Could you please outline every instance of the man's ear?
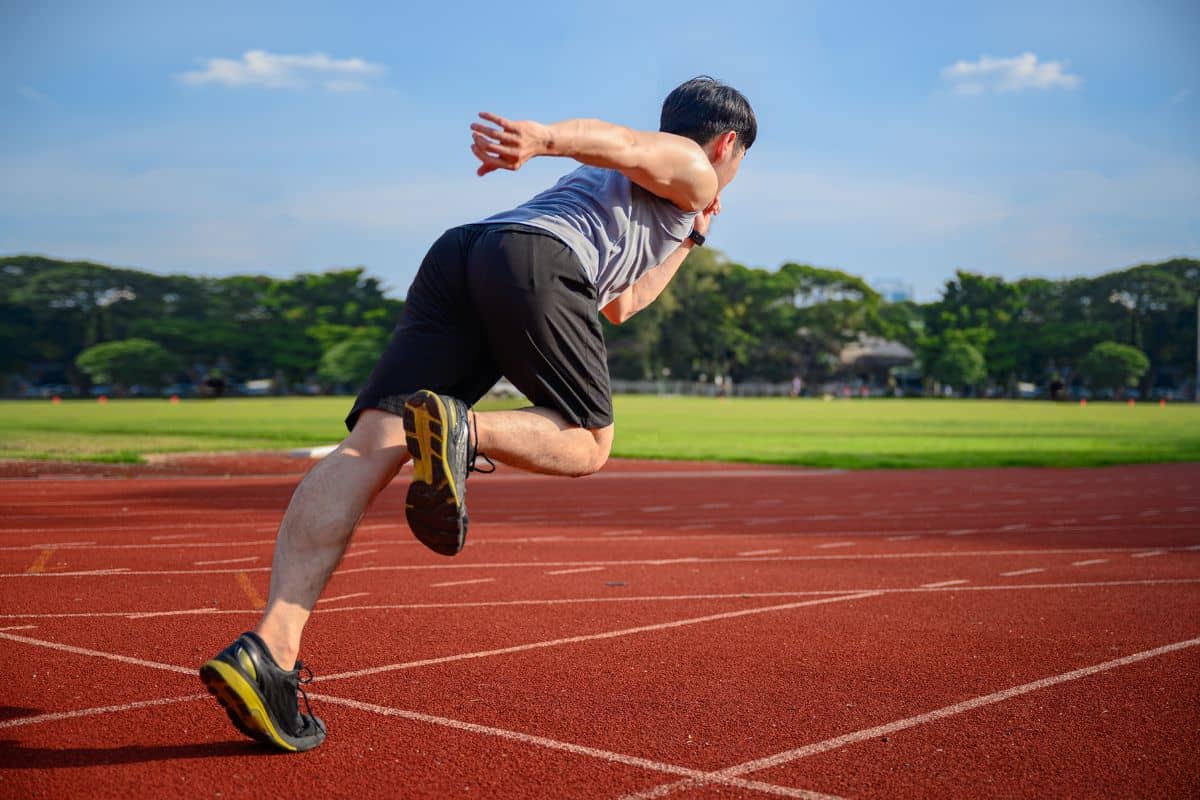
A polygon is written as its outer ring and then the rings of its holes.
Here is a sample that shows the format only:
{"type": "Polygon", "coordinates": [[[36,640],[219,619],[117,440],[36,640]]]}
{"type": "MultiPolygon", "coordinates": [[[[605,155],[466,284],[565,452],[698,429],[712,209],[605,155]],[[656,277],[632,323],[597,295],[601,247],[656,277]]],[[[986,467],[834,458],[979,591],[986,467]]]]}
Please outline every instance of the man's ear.
{"type": "Polygon", "coordinates": [[[719,160],[730,157],[734,151],[737,135],[735,131],[728,131],[721,135],[718,141],[717,155],[719,160]]]}

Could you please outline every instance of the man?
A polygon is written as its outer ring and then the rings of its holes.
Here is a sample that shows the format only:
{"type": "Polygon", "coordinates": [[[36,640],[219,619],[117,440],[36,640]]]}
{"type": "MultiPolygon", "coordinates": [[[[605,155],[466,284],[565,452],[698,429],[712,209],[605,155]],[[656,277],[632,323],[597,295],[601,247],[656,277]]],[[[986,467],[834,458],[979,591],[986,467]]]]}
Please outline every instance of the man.
{"type": "Polygon", "coordinates": [[[286,750],[308,750],[324,741],[325,724],[297,703],[302,664],[296,660],[304,625],[367,507],[410,457],[415,461],[405,514],[416,538],[440,554],[454,555],[463,547],[468,525],[464,480],[483,451],[507,465],[548,474],[583,477],[606,463],[613,437],[612,408],[604,342],[596,311],[617,325],[655,300],[693,247],[702,245],[712,217],[720,212],[720,191],[732,181],[757,132],[755,114],[741,93],[710,78],[700,76],[677,87],[664,101],[659,132],[637,131],[597,120],[575,119],[548,125],[485,114],[471,128],[478,175],[519,168],[534,156],[570,157],[583,164],[519,208],[444,233],[426,255],[408,295],[405,316],[346,420],[349,436],[310,471],[295,492],[278,532],[267,607],[258,625],[200,668],[201,677],[242,733],[286,750]],[[534,404],[522,410],[475,413],[469,409],[503,374],[534,404]]]}

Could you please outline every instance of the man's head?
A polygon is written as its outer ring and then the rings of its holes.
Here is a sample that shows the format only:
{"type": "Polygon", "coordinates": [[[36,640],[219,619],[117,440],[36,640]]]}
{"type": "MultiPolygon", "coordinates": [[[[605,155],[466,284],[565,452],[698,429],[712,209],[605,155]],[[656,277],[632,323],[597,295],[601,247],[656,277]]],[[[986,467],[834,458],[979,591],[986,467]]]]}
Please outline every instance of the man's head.
{"type": "Polygon", "coordinates": [[[757,130],[755,114],[745,97],[735,89],[707,76],[699,76],[683,83],[672,91],[663,102],[659,130],[691,138],[703,147],[717,174],[721,190],[733,180],[744,154],[755,141],[757,130]]]}

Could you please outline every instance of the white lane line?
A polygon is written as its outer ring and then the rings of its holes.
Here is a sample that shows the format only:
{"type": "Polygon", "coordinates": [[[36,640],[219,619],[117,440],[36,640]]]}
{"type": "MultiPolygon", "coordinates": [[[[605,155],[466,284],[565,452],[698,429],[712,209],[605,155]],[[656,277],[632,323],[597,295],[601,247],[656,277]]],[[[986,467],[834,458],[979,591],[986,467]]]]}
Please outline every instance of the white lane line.
{"type": "Polygon", "coordinates": [[[1150,510],[1146,510],[1139,513],[1138,516],[1144,518],[1155,516],[1161,513],[1158,509],[1151,509],[1150,510]]]}
{"type": "Polygon", "coordinates": [[[343,559],[350,558],[372,554],[379,552],[377,549],[369,549],[367,550],[360,550],[352,552],[346,553],[343,557],[343,559]]]}
{"type": "Polygon", "coordinates": [[[708,529],[716,526],[712,523],[697,523],[695,524],[691,524],[680,526],[679,525],[678,530],[693,530],[708,529]]]}
{"type": "Polygon", "coordinates": [[[106,714],[193,701],[209,697],[208,693],[199,693],[185,696],[127,703],[125,704],[90,708],[71,711],[49,713],[0,721],[0,729],[106,714]]]}
{"type": "Polygon", "coordinates": [[[847,547],[856,545],[856,542],[842,541],[844,542],[825,543],[814,546],[818,549],[826,549],[847,547]]]}
{"type": "Polygon", "coordinates": [[[1087,566],[1106,563],[1110,560],[1108,559],[1093,559],[1089,560],[1085,560],[1074,562],[1072,562],[1072,566],[1087,566]]]}
{"type": "MultiPolygon", "coordinates": [[[[736,563],[746,558],[730,556],[726,557],[683,557],[671,559],[642,559],[614,560],[451,563],[381,565],[339,569],[334,574],[343,575],[371,572],[478,569],[493,568],[503,569],[589,566],[656,566],[680,564],[699,565],[736,563]]],[[[795,562],[845,560],[887,560],[933,558],[970,558],[1004,556],[1027,556],[1105,554],[1124,554],[1146,550],[1142,547],[1049,548],[1024,550],[974,550],[839,554],[783,555],[772,557],[757,557],[757,561],[795,562]]],[[[135,570],[125,568],[72,572],[24,573],[0,573],[0,578],[46,579],[97,575],[144,576],[233,574],[237,573],[269,572],[270,566],[221,569],[135,570]]],[[[1199,545],[1184,547],[1163,547],[1167,552],[1200,549],[1199,545]]]]}
{"type": "Polygon", "coordinates": [[[167,541],[191,538],[196,538],[201,536],[204,534],[196,533],[184,533],[182,534],[152,536],[150,541],[167,541]]]}
{"type": "Polygon", "coordinates": [[[493,582],[497,579],[493,577],[494,578],[484,578],[436,583],[429,585],[432,587],[444,587],[493,582]]]}
{"type": "Polygon", "coordinates": [[[366,596],[370,593],[367,592],[357,592],[348,594],[325,598],[318,599],[317,604],[327,603],[331,603],[343,600],[366,596]]]}
{"type": "Polygon", "coordinates": [[[35,625],[17,625],[15,626],[0,627],[0,631],[24,630],[33,629],[39,627],[35,625]]]}
{"type": "Polygon", "coordinates": [[[27,644],[44,647],[74,654],[103,658],[124,663],[180,673],[192,676],[196,675],[196,669],[166,664],[100,651],[12,634],[0,631],[0,638],[27,644]]]}
{"type": "Polygon", "coordinates": [[[954,529],[946,532],[946,536],[960,536],[974,534],[980,532],[979,529],[971,528],[964,528],[962,529],[954,529]]]}
{"type": "Polygon", "coordinates": [[[1120,519],[1120,514],[1108,514],[1098,518],[1098,521],[1111,521],[1115,520],[1120,519]]]}
{"type": "Polygon", "coordinates": [[[659,505],[657,506],[650,506],[641,508],[640,510],[645,513],[655,513],[672,510],[676,509],[674,505],[659,505]]]}
{"type": "Polygon", "coordinates": [[[549,575],[558,575],[584,573],[588,572],[601,571],[605,569],[605,567],[599,566],[594,567],[587,567],[570,569],[549,571],[544,574],[549,575]]]}
{"type": "Polygon", "coordinates": [[[1001,576],[1008,577],[1032,574],[1044,572],[1045,568],[1031,568],[1027,569],[1005,572],[1000,573],[1001,576]]]}
{"type": "Polygon", "coordinates": [[[635,535],[638,534],[643,533],[643,529],[617,529],[603,532],[599,535],[608,537],[615,536],[635,535]]]}
{"type": "Polygon", "coordinates": [[[591,518],[611,515],[616,512],[609,510],[601,510],[599,511],[593,511],[583,512],[578,515],[582,518],[591,518]]]}
{"type": "MultiPolygon", "coordinates": [[[[591,747],[554,740],[549,738],[406,710],[388,707],[321,693],[312,693],[312,698],[335,705],[340,705],[362,711],[419,722],[447,727],[461,731],[497,737],[540,747],[658,772],[701,780],[709,774],[699,770],[591,747]]],[[[833,800],[833,796],[809,791],[750,780],[732,778],[728,779],[712,779],[713,782],[785,797],[804,798],[808,800],[833,800]]]]}
{"type": "Polygon", "coordinates": [[[922,588],[936,588],[959,585],[962,584],[969,583],[969,580],[965,579],[954,579],[941,582],[922,584],[922,588]]]}
{"type": "Polygon", "coordinates": [[[1153,550],[1151,551],[1131,554],[1131,558],[1146,558],[1159,556],[1165,554],[1166,551],[1162,550],[1153,550]]]}
{"type": "Polygon", "coordinates": [[[1001,526],[1000,531],[1011,531],[1024,530],[1029,528],[1028,523],[1015,523],[1001,526]]]}
{"type": "Polygon", "coordinates": [[[909,541],[918,539],[920,537],[917,535],[903,535],[901,536],[894,536],[886,537],[886,541],[890,541],[894,542],[899,541],[909,541]]]}
{"type": "Polygon", "coordinates": [[[771,768],[802,759],[953,716],[1055,685],[1080,679],[1088,676],[1176,651],[1200,645],[1200,638],[1195,638],[1136,653],[1125,657],[1045,678],[943,707],[923,714],[846,734],[819,742],[739,764],[711,773],[707,777],[666,784],[629,797],[644,800],[663,797],[677,790],[712,780],[721,780],[771,768]]]}
{"type": "MultiPolygon", "coordinates": [[[[867,588],[762,592],[713,593],[685,595],[637,595],[486,601],[434,602],[360,605],[318,609],[321,613],[359,611],[379,611],[526,606],[580,605],[603,603],[673,602],[734,599],[765,599],[840,595],[848,593],[877,592],[884,594],[933,593],[965,591],[1046,591],[1060,589],[1185,585],[1200,584],[1200,578],[1176,578],[1108,581],[1086,581],[1033,584],[966,585],[928,589],[912,587],[880,589],[867,588]]],[[[204,608],[146,612],[110,611],[86,612],[13,613],[0,614],[0,619],[140,618],[199,615],[262,615],[259,609],[223,609],[208,607],[204,608]]]]}
{"type": "Polygon", "coordinates": [[[766,555],[781,553],[782,549],[766,549],[764,550],[758,550],[746,551],[737,553],[738,556],[742,557],[766,555]]]}
{"type": "Polygon", "coordinates": [[[258,556],[250,556],[246,557],[229,559],[202,561],[194,561],[195,566],[206,566],[253,562],[258,560],[258,556]]]}
{"type": "Polygon", "coordinates": [[[782,499],[776,498],[771,498],[767,499],[763,499],[755,501],[751,504],[757,506],[772,505],[783,503],[782,499]]]}
{"type": "Polygon", "coordinates": [[[704,509],[716,509],[729,508],[731,503],[723,502],[714,502],[712,503],[705,503],[700,505],[699,508],[704,509]]]}
{"type": "Polygon", "coordinates": [[[30,545],[29,549],[53,549],[73,547],[81,547],[98,544],[94,541],[82,541],[80,542],[44,543],[30,545]]]}
{"type": "Polygon", "coordinates": [[[878,590],[858,593],[727,612],[666,622],[537,642],[495,649],[420,660],[327,675],[318,677],[318,682],[351,678],[442,663],[516,653],[568,644],[629,636],[635,634],[669,629],[772,612],[785,611],[805,607],[860,599],[879,595],[878,590]]]}
{"type": "MultiPolygon", "coordinates": [[[[201,608],[181,610],[150,612],[138,612],[134,613],[126,612],[120,612],[120,615],[128,619],[142,619],[169,616],[200,615],[215,613],[226,613],[221,610],[210,607],[201,607],[201,608]]],[[[262,613],[259,609],[254,613],[262,613]]]]}

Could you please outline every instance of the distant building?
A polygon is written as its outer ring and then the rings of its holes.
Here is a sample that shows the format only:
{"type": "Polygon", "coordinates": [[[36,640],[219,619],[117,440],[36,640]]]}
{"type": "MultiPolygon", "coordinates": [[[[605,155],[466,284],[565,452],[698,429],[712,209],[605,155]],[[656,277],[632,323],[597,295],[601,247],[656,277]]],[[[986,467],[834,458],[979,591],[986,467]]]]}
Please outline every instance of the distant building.
{"type": "Polygon", "coordinates": [[[912,284],[905,282],[898,278],[878,278],[872,282],[872,286],[886,302],[904,302],[914,300],[914,290],[912,284]]]}

